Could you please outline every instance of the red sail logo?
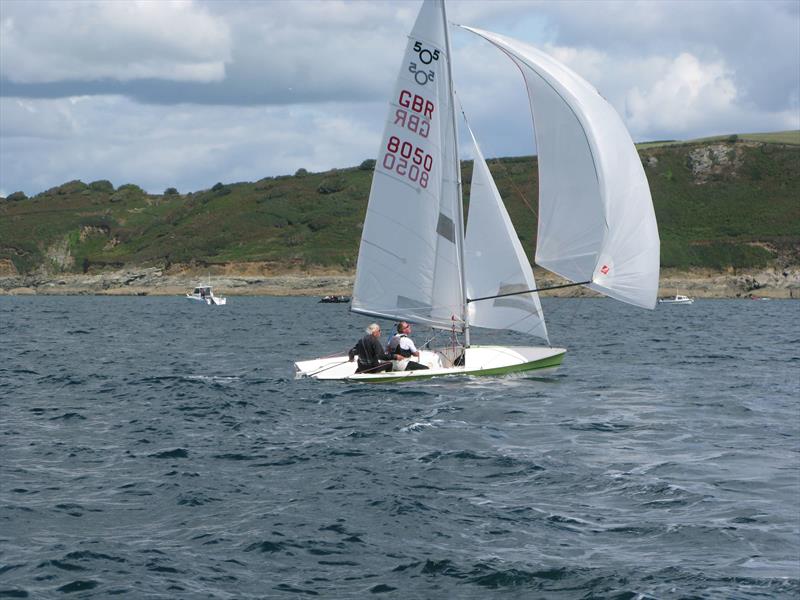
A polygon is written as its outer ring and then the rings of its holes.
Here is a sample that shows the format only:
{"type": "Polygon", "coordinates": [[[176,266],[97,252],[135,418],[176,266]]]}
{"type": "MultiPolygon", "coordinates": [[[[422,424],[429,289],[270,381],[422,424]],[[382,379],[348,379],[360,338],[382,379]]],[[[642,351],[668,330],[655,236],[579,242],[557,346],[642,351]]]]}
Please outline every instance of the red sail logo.
{"type": "Polygon", "coordinates": [[[600,270],[601,274],[605,275],[609,275],[608,274],[610,270],[608,266],[609,265],[603,265],[603,266],[600,270]]]}

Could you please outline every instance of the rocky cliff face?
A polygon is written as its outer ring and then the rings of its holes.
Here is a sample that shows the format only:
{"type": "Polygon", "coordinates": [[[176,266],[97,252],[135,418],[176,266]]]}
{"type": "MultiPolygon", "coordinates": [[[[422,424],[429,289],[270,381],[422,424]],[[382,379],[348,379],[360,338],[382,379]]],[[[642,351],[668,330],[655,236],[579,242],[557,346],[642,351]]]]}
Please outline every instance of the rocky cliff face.
{"type": "Polygon", "coordinates": [[[688,153],[687,164],[692,173],[695,184],[702,185],[706,183],[713,177],[720,177],[724,175],[735,178],[742,165],[744,148],[756,146],[752,144],[747,145],[740,143],[735,145],[721,143],[699,147],[688,153]]]}
{"type": "Polygon", "coordinates": [[[0,259],[0,278],[12,278],[18,276],[19,274],[16,268],[13,263],[10,259],[0,259]]]}
{"type": "Polygon", "coordinates": [[[60,272],[68,269],[72,266],[73,260],[70,250],[68,238],[65,237],[50,245],[47,249],[45,254],[47,261],[43,266],[43,270],[47,272],[60,272]]]}

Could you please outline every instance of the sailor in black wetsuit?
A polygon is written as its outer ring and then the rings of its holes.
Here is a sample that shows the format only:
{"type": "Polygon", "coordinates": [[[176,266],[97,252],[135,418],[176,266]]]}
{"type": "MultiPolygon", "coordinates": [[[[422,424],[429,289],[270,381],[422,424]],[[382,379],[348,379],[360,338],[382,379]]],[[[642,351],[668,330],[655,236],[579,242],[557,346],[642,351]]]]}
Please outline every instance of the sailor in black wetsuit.
{"type": "Polygon", "coordinates": [[[356,373],[378,373],[392,370],[392,362],[393,356],[385,352],[379,338],[381,334],[380,325],[373,323],[367,327],[365,336],[361,338],[349,352],[349,360],[352,362],[355,356],[358,355],[358,364],[356,373]]]}

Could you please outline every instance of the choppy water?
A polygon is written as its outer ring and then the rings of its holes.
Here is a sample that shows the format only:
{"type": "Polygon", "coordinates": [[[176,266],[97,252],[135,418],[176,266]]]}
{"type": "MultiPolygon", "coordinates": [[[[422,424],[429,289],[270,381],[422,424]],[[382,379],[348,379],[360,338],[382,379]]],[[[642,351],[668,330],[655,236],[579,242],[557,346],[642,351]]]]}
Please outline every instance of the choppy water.
{"type": "MultiPolygon", "coordinates": [[[[800,332],[800,304],[789,301],[707,301],[643,311],[608,300],[548,300],[544,303],[554,344],[570,348],[563,368],[552,379],[460,379],[377,386],[293,380],[291,360],[342,351],[359,336],[366,319],[349,315],[346,305],[318,305],[314,299],[232,298],[225,308],[206,307],[178,298],[0,297],[0,598],[294,598],[312,595],[327,598],[796,598],[800,593],[800,332]]],[[[502,341],[526,343],[510,333],[502,341]]]]}

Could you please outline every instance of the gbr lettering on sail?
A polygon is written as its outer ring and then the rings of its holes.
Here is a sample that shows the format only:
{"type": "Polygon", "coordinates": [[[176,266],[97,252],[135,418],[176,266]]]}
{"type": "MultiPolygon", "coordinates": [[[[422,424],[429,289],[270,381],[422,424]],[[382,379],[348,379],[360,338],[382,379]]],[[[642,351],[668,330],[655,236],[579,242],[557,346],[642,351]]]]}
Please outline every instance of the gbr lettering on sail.
{"type": "Polygon", "coordinates": [[[379,164],[387,174],[401,179],[415,186],[427,189],[432,179],[439,145],[436,140],[439,130],[437,109],[440,87],[438,83],[446,78],[439,73],[443,68],[442,51],[417,40],[411,39],[406,55],[406,66],[398,80],[396,95],[392,103],[394,110],[390,112],[387,130],[379,164]]]}

